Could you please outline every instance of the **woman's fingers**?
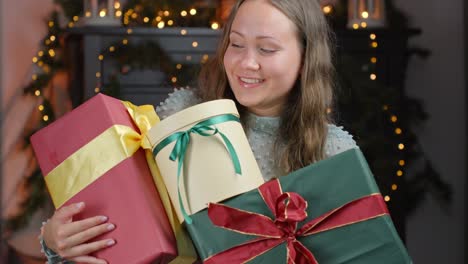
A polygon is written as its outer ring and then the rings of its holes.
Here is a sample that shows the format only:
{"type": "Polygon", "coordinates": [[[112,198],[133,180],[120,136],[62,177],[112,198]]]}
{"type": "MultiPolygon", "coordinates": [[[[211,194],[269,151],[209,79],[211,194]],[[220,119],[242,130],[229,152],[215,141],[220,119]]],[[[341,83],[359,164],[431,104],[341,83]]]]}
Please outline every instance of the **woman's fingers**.
{"type": "Polygon", "coordinates": [[[51,219],[43,226],[43,237],[48,247],[63,257],[67,258],[71,258],[79,256],[85,256],[92,252],[113,244],[107,240],[106,240],[89,243],[81,245],[91,239],[110,231],[116,227],[112,224],[106,223],[108,217],[100,216],[96,216],[73,222],[73,218],[76,214],[81,212],[85,207],[84,203],[77,203],[62,207],[56,211],[51,219]]]}
{"type": "Polygon", "coordinates": [[[77,221],[62,225],[62,229],[58,230],[59,234],[58,233],[59,237],[64,238],[72,236],[76,234],[84,231],[101,224],[107,221],[108,219],[107,217],[103,216],[96,216],[77,221]]]}
{"type": "Polygon", "coordinates": [[[59,250],[58,254],[62,257],[66,259],[69,259],[74,258],[78,256],[85,256],[95,251],[109,247],[115,244],[115,240],[111,239],[104,239],[106,240],[101,240],[93,242],[82,244],[69,248],[61,250],[59,250]]]}
{"type": "Polygon", "coordinates": [[[64,206],[58,210],[56,212],[54,215],[57,220],[64,223],[69,222],[72,220],[73,216],[79,213],[83,210],[85,206],[85,202],[81,202],[77,203],[71,204],[67,206],[64,206]]]}
{"type": "Polygon", "coordinates": [[[115,225],[109,223],[105,223],[100,225],[91,227],[81,232],[80,232],[68,237],[64,240],[65,244],[65,247],[73,247],[80,244],[84,243],[91,239],[108,232],[114,229],[115,225]]]}
{"type": "Polygon", "coordinates": [[[76,257],[69,260],[71,260],[78,263],[98,264],[107,264],[107,262],[105,260],[96,258],[91,256],[78,256],[80,257],[76,257]]]}

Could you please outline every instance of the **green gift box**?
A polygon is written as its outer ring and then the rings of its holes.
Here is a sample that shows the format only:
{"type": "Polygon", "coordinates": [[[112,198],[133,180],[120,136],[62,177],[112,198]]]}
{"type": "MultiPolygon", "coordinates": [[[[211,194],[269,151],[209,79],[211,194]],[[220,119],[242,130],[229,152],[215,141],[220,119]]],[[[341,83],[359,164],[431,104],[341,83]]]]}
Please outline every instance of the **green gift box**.
{"type": "Polygon", "coordinates": [[[192,215],[193,223],[186,226],[201,258],[206,263],[294,263],[360,263],[399,264],[412,262],[395,229],[385,204],[366,161],[359,149],[351,149],[327,159],[308,166],[279,179],[268,182],[256,189],[227,200],[219,204],[210,204],[209,208],[192,215]]]}

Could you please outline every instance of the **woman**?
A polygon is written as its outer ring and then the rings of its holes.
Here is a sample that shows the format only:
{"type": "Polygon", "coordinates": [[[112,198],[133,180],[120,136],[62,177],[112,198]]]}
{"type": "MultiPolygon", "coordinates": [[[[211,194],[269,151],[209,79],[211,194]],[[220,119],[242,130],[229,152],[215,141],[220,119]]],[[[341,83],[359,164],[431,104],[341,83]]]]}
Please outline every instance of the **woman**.
{"type": "MultiPolygon", "coordinates": [[[[357,146],[350,134],[331,124],[326,110],[332,106],[333,68],[329,40],[329,31],[325,18],[317,1],[293,0],[240,0],[234,7],[225,27],[217,54],[201,73],[199,90],[177,90],[157,109],[158,115],[162,118],[184,108],[203,101],[224,98],[233,99],[237,104],[249,140],[265,180],[283,175],[340,152],[357,146]]],[[[49,256],[49,263],[57,263],[58,255],[64,258],[85,263],[107,263],[88,254],[113,245],[116,241],[104,240],[87,243],[88,240],[115,228],[103,215],[74,222],[71,217],[84,209],[85,204],[75,204],[59,209],[43,227],[43,244],[49,256]]]]}

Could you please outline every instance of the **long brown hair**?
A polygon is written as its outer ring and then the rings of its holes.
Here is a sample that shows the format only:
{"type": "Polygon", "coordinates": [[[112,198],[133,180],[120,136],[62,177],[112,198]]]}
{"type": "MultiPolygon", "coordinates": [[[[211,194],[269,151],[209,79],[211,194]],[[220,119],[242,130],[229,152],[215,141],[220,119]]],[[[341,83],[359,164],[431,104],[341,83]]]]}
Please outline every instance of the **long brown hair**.
{"type": "MultiPolygon", "coordinates": [[[[278,138],[276,142],[277,158],[283,171],[288,173],[308,165],[324,158],[325,154],[324,148],[328,130],[326,125],[330,122],[327,110],[331,107],[333,95],[333,89],[334,69],[332,61],[331,40],[331,35],[328,25],[317,0],[268,0],[268,2],[281,11],[294,23],[297,29],[298,38],[302,45],[302,52],[303,56],[302,69],[294,87],[291,91],[282,115],[278,138]]],[[[239,0],[233,7],[229,17],[225,24],[216,54],[205,66],[202,70],[199,78],[200,96],[205,100],[211,100],[223,98],[228,98],[235,101],[241,114],[247,110],[238,103],[229,85],[223,63],[224,54],[229,44],[229,36],[232,24],[239,8],[245,0],[239,0]]]]}

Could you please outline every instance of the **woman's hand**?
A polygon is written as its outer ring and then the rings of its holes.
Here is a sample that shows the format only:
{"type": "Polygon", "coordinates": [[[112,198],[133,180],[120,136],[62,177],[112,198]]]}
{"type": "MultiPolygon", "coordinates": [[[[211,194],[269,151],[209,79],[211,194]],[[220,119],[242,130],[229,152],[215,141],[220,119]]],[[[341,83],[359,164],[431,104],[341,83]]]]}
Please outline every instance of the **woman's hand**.
{"type": "Polygon", "coordinates": [[[43,227],[43,238],[47,246],[63,258],[81,263],[100,264],[108,263],[104,260],[88,255],[91,253],[104,248],[114,245],[115,241],[112,239],[108,239],[91,242],[86,242],[91,239],[114,229],[115,227],[113,224],[107,223],[107,217],[103,216],[97,216],[73,222],[73,216],[83,211],[85,205],[83,202],[65,206],[56,211],[52,217],[43,227]]]}

